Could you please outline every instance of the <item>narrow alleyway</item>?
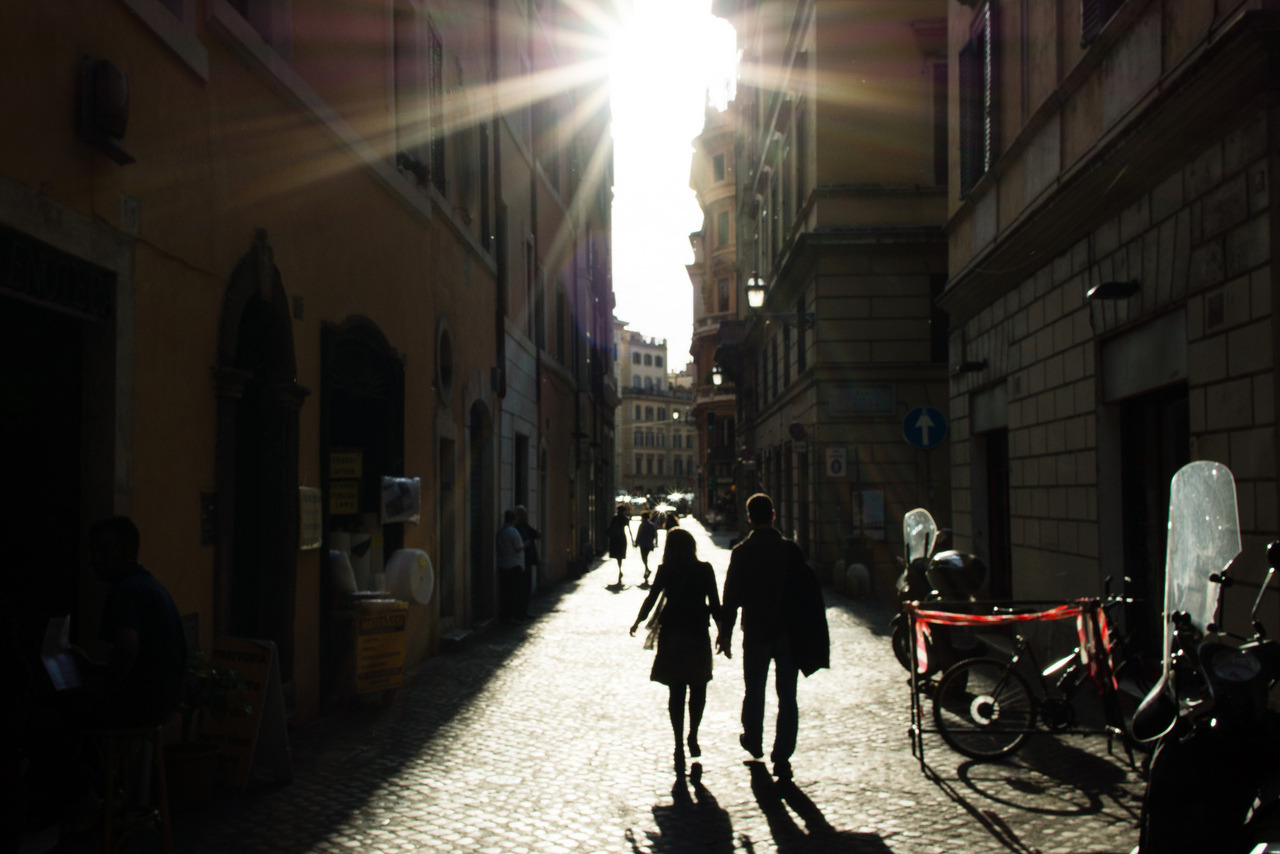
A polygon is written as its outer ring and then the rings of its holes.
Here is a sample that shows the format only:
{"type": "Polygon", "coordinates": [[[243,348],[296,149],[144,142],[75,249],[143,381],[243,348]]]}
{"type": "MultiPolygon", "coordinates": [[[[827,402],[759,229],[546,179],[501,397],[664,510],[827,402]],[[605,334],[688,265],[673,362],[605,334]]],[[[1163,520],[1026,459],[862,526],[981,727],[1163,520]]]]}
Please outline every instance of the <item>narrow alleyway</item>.
{"type": "MultiPolygon", "coordinates": [[[[741,660],[717,658],[701,740],[704,753],[701,778],[680,778],[673,772],[665,687],[647,681],[651,655],[627,631],[643,598],[640,558],[633,551],[624,565],[626,589],[610,588],[616,577],[612,561],[536,601],[537,619],[521,626],[501,626],[457,652],[434,657],[414,672],[389,707],[370,703],[294,734],[296,779],[289,785],[255,789],[202,810],[175,815],[175,850],[179,852],[664,852],[1128,852],[1135,843],[1141,784],[1120,759],[1107,757],[1103,738],[1034,739],[1009,763],[968,764],[932,736],[926,743],[936,781],[922,773],[908,746],[908,689],[883,632],[889,612],[827,591],[833,667],[801,682],[801,740],[794,760],[795,786],[780,786],[746,766],[737,743],[741,660]]],[[[728,561],[727,534],[710,535],[692,520],[684,522],[721,578],[728,561]]]]}

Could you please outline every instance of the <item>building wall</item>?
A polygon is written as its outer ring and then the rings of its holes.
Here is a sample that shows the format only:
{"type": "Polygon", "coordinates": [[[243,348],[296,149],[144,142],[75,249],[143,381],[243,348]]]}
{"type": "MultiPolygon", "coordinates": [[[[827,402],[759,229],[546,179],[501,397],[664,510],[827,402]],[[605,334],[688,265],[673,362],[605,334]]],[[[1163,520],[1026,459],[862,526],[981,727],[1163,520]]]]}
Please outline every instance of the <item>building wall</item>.
{"type": "MultiPolygon", "coordinates": [[[[1277,118],[1264,97],[1267,58],[1276,48],[1249,14],[1257,4],[1124,4],[1087,48],[1048,19],[1031,16],[1028,49],[1045,54],[1027,75],[1018,75],[1017,43],[1008,47],[1006,90],[1027,92],[1022,113],[1006,113],[1004,152],[964,199],[952,196],[951,279],[942,303],[953,312],[952,363],[983,364],[978,371],[952,377],[951,402],[957,444],[953,478],[958,545],[984,553],[1003,520],[990,515],[989,437],[1007,429],[1008,507],[1012,594],[1023,599],[1097,594],[1105,577],[1134,576],[1137,595],[1159,602],[1169,474],[1192,458],[1218,460],[1234,470],[1246,559],[1239,569],[1247,584],[1257,581],[1263,545],[1276,527],[1274,277],[1271,255],[1274,195],[1267,182],[1275,161],[1268,145],[1277,118]],[[1101,283],[1133,284],[1132,294],[1111,300],[1086,296],[1101,283]],[[1045,259],[1032,269],[1001,276],[1010,257],[1045,259]],[[1149,472],[1146,491],[1135,488],[1135,472],[1149,472]],[[1063,75],[1045,77],[1058,61],[1063,75]]],[[[952,23],[964,23],[972,11],[952,7],[952,23]]]]}
{"type": "MultiPolygon", "coordinates": [[[[438,585],[430,603],[411,605],[407,638],[410,664],[437,650],[443,634],[481,626],[495,601],[491,548],[497,513],[510,494],[513,435],[529,435],[530,509],[547,517],[543,504],[567,505],[576,477],[581,517],[544,524],[561,575],[564,556],[607,483],[607,466],[591,469],[582,448],[538,428],[540,417],[577,408],[587,442],[611,439],[610,385],[591,386],[586,363],[612,309],[608,229],[607,122],[593,116],[574,145],[600,153],[592,181],[571,170],[563,145],[559,205],[544,203],[538,221],[529,192],[532,164],[520,114],[507,118],[483,84],[521,72],[512,63],[526,47],[497,52],[503,68],[490,68],[489,38],[521,46],[529,39],[502,27],[528,20],[522,3],[500,3],[501,27],[474,4],[415,3],[363,9],[315,0],[276,5],[289,38],[265,37],[224,0],[176,5],[124,0],[78,9],[18,3],[0,13],[4,66],[16,82],[0,113],[13,132],[0,141],[0,225],[17,233],[20,247],[34,239],[114,275],[105,316],[93,320],[56,292],[16,292],[13,277],[0,290],[4,310],[69,330],[63,343],[80,355],[44,361],[82,391],[80,453],[66,455],[65,516],[44,523],[37,541],[60,542],[59,565],[83,567],[82,533],[94,517],[130,512],[143,530],[143,560],[172,590],[182,612],[198,614],[201,647],[228,631],[226,576],[234,519],[212,512],[234,500],[227,492],[229,413],[245,411],[236,372],[290,366],[278,389],[293,401],[296,436],[263,459],[283,477],[269,506],[291,505],[299,486],[331,491],[328,460],[339,420],[361,421],[363,404],[339,405],[327,341],[341,331],[365,334],[404,387],[379,425],[389,455],[379,472],[421,478],[422,508],[419,522],[373,526],[374,546],[423,549],[433,562],[438,585]],[[393,62],[395,34],[421,36],[431,27],[441,39],[444,102],[455,124],[444,142],[443,190],[397,159],[404,152],[430,160],[433,132],[417,126],[422,91],[405,83],[393,62]],[[77,77],[84,54],[113,61],[128,76],[131,112],[121,145],[136,161],[119,165],[78,137],[75,124],[77,77]],[[535,235],[548,291],[568,280],[565,360],[553,392],[539,389],[539,336],[530,332],[525,252],[498,253],[494,243],[500,200],[512,214],[507,234],[517,247],[535,235]],[[231,300],[236,294],[270,308],[262,326],[231,300]],[[492,140],[487,179],[481,169],[480,138],[492,140]],[[265,341],[265,352],[236,352],[235,341],[265,341]],[[578,277],[576,251],[590,242],[591,249],[578,277]],[[542,233],[575,235],[559,249],[542,233]],[[237,284],[242,273],[255,283],[252,294],[237,284]],[[580,191],[587,201],[574,206],[563,198],[580,191]]],[[[327,515],[322,547],[284,551],[277,581],[294,603],[279,625],[290,706],[304,720],[340,694],[345,651],[335,629],[337,595],[326,555],[341,526],[327,515]]],[[[63,569],[56,582],[21,590],[51,607],[70,603],[87,638],[101,593],[83,570],[63,569]]],[[[266,540],[296,539],[298,524],[287,507],[266,540]]],[[[28,435],[18,419],[8,418],[7,436],[28,435]]],[[[32,363],[8,371],[25,377],[32,363]]]]}

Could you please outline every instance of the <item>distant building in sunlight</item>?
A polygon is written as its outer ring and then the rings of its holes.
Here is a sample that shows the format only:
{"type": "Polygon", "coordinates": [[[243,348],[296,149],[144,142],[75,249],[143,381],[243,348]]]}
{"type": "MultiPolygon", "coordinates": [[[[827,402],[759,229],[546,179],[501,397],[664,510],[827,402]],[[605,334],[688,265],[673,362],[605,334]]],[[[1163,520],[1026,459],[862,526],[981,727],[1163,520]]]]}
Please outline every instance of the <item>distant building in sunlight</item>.
{"type": "Polygon", "coordinates": [[[689,236],[695,260],[687,268],[692,288],[693,324],[690,352],[693,358],[695,404],[692,419],[698,429],[698,473],[694,508],[709,525],[735,524],[740,502],[735,493],[735,467],[738,463],[736,387],[732,371],[724,372],[716,363],[722,327],[735,327],[740,299],[736,202],[736,150],[737,116],[735,103],[717,106],[715,93],[708,93],[703,130],[695,139],[689,181],[704,216],[701,230],[689,236]]]}
{"type": "Polygon", "coordinates": [[[618,491],[632,495],[664,497],[670,492],[689,491],[695,463],[695,434],[690,420],[691,390],[669,370],[667,340],[647,338],[638,331],[628,329],[626,322],[616,321],[614,327],[617,376],[620,400],[617,416],[616,468],[618,491]]]}
{"type": "Polygon", "coordinates": [[[361,688],[350,591],[385,587],[405,605],[404,660],[409,665],[492,620],[496,611],[493,542],[504,508],[523,503],[541,534],[541,583],[581,571],[598,550],[614,493],[611,242],[612,151],[607,77],[579,79],[560,71],[597,67],[607,47],[600,14],[610,5],[533,2],[336,4],[307,0],[106,0],[74,9],[58,3],[6,3],[0,13],[6,95],[0,103],[0,344],[7,356],[0,421],[10,454],[5,517],[13,530],[4,585],[24,614],[23,632],[37,638],[50,615],[70,613],[80,642],[94,639],[101,594],[84,564],[86,525],[97,517],[128,511],[143,531],[143,560],[195,620],[202,649],[227,635],[273,641],[290,714],[303,721],[361,688]]]}
{"type": "MultiPolygon", "coordinates": [[[[900,517],[912,507],[924,505],[946,526],[950,520],[950,446],[943,437],[941,412],[928,428],[905,421],[946,406],[946,320],[934,311],[933,300],[946,282],[946,3],[941,0],[904,0],[898,3],[713,0],[713,12],[735,26],[740,56],[735,121],[732,227],[736,230],[736,263],[723,265],[734,296],[728,303],[732,319],[719,324],[715,361],[736,392],[737,451],[734,469],[737,508],[754,491],[764,489],[776,500],[778,528],[796,539],[824,573],[844,558],[870,563],[877,592],[892,591],[893,555],[901,552],[900,517]],[[758,285],[764,304],[756,310],[747,305],[747,286],[758,285]]],[[[711,253],[726,206],[710,206],[702,239],[704,253],[711,253]]],[[[720,273],[714,273],[706,289],[718,294],[720,273]]]]}

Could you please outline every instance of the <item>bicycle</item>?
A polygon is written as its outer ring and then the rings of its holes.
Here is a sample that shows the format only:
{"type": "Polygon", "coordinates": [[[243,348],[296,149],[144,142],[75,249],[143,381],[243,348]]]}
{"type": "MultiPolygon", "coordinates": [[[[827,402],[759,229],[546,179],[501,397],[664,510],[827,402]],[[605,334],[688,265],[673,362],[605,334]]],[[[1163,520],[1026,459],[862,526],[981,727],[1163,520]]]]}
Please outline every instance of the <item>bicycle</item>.
{"type": "MultiPolygon", "coordinates": [[[[1074,696],[1086,684],[1093,684],[1101,696],[1109,751],[1114,737],[1120,736],[1131,765],[1133,761],[1133,747],[1122,706],[1117,674],[1126,667],[1124,639],[1113,636],[1106,621],[1105,610],[1132,601],[1117,597],[1104,600],[1082,600],[1065,616],[1077,616],[1082,642],[1071,654],[1042,669],[1030,643],[1021,633],[1015,633],[1012,655],[1008,661],[985,657],[959,661],[942,673],[933,695],[933,718],[937,731],[951,748],[972,759],[987,760],[1005,757],[1015,752],[1036,728],[1037,719],[1054,733],[1096,733],[1097,729],[1077,730],[1074,696]],[[1020,671],[1025,657],[1037,676],[1038,695],[1020,671]]],[[[1015,620],[1017,609],[996,609],[1015,620]]]]}

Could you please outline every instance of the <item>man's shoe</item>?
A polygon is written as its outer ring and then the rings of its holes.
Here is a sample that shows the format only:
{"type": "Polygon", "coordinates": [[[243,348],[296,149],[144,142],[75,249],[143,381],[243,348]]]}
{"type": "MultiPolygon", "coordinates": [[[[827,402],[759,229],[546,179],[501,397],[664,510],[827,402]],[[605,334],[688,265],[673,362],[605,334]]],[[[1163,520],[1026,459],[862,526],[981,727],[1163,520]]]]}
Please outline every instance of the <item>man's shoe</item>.
{"type": "Polygon", "coordinates": [[[739,742],[743,749],[751,755],[753,761],[761,761],[763,757],[763,752],[762,747],[758,744],[752,744],[748,743],[746,734],[740,734],[739,738],[739,742]]]}
{"type": "Polygon", "coordinates": [[[789,761],[783,760],[784,761],[775,762],[773,766],[773,775],[780,781],[792,780],[792,769],[789,761]]]}

